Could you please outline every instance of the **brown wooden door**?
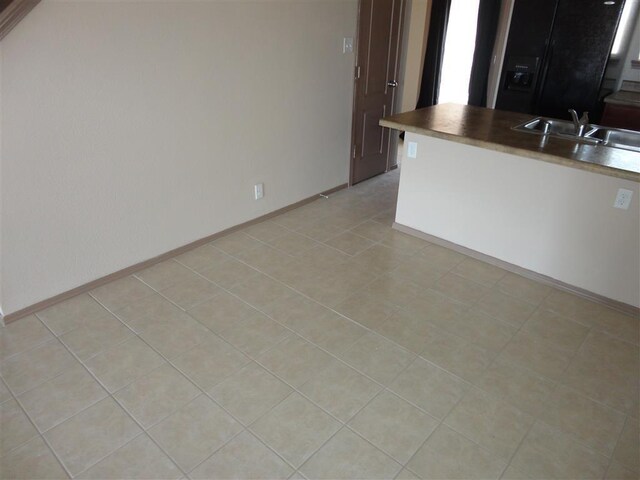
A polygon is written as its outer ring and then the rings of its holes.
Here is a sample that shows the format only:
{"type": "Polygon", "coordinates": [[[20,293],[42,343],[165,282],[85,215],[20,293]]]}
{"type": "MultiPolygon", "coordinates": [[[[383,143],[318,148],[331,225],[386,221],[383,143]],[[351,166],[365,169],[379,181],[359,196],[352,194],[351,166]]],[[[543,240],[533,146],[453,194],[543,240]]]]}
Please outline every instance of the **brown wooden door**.
{"type": "Polygon", "coordinates": [[[405,0],[360,0],[359,11],[353,124],[352,141],[351,185],[384,172],[390,168],[390,129],[379,127],[378,122],[382,117],[392,114],[397,83],[400,52],[401,34],[405,0]]]}

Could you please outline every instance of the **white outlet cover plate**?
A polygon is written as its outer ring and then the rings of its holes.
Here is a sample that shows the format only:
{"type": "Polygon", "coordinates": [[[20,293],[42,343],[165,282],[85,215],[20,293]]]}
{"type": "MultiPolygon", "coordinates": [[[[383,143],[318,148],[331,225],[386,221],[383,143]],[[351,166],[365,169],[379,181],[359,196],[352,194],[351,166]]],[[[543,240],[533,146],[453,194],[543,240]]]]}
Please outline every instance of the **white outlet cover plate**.
{"type": "Polygon", "coordinates": [[[258,184],[254,185],[254,199],[257,200],[262,199],[264,196],[264,186],[263,182],[258,184]]]}
{"type": "Polygon", "coordinates": [[[353,38],[351,37],[344,37],[343,40],[343,53],[352,53],[353,51],[353,38]]]}
{"type": "Polygon", "coordinates": [[[417,156],[417,142],[408,142],[407,151],[407,157],[410,158],[416,158],[417,156]]]}
{"type": "Polygon", "coordinates": [[[617,208],[627,210],[630,206],[633,194],[632,190],[625,189],[619,188],[614,204],[614,207],[617,208]]]}

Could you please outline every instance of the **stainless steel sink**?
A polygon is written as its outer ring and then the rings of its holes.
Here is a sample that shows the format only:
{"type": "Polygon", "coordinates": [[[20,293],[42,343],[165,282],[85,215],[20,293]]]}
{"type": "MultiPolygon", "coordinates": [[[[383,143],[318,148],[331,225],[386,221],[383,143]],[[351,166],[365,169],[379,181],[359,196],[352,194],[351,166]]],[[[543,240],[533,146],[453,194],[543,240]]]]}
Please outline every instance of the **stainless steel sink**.
{"type": "Polygon", "coordinates": [[[576,127],[574,123],[570,121],[542,117],[538,117],[511,128],[517,131],[547,136],[547,135],[574,141],[630,150],[640,152],[640,132],[606,127],[598,125],[592,124],[587,125],[583,136],[576,135],[576,127]]]}
{"type": "Polygon", "coordinates": [[[640,132],[636,131],[603,127],[594,125],[594,128],[585,134],[585,137],[599,139],[602,145],[607,146],[626,149],[634,151],[640,152],[640,132]]]}

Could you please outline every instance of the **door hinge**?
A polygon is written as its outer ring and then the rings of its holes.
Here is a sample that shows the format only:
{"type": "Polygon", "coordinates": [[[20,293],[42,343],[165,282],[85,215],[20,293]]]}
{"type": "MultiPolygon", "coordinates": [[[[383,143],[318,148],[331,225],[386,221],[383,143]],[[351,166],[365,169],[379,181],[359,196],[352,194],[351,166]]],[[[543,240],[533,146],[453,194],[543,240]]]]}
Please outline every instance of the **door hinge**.
{"type": "Polygon", "coordinates": [[[360,71],[360,66],[356,66],[355,69],[355,78],[356,80],[360,78],[360,74],[361,70],[360,71]]]}
{"type": "Polygon", "coordinates": [[[355,159],[356,157],[356,145],[353,145],[352,152],[352,158],[355,159]]]}

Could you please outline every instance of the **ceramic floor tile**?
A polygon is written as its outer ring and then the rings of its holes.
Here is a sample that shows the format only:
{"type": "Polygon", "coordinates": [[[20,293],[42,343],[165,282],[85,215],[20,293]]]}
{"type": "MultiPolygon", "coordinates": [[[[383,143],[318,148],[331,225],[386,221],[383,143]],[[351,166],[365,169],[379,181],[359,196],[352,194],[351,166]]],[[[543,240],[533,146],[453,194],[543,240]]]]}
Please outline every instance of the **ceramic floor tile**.
{"type": "Polygon", "coordinates": [[[318,242],[308,237],[290,231],[265,242],[272,247],[277,249],[288,255],[297,256],[310,249],[318,245],[318,242]]]}
{"type": "Polygon", "coordinates": [[[179,321],[167,323],[161,323],[153,324],[143,330],[140,334],[143,340],[165,357],[169,359],[173,359],[199,344],[212,334],[207,328],[186,314],[181,314],[179,321]]]}
{"type": "Polygon", "coordinates": [[[273,319],[281,324],[298,332],[314,323],[318,317],[331,311],[317,302],[302,295],[295,294],[293,295],[278,299],[263,311],[273,319]]]}
{"type": "Polygon", "coordinates": [[[308,460],[300,470],[305,477],[309,478],[330,480],[331,479],[387,479],[394,478],[401,466],[385,454],[368,443],[350,430],[344,428],[308,460]]]}
{"type": "Polygon", "coordinates": [[[301,465],[330,437],[340,428],[340,424],[310,402],[294,392],[284,401],[252,425],[251,430],[268,445],[281,455],[287,461],[297,468],[301,465]]]}
{"type": "Polygon", "coordinates": [[[260,314],[259,316],[252,316],[234,324],[225,330],[221,331],[219,335],[235,347],[244,353],[254,358],[271,348],[289,336],[292,332],[264,315],[260,314]]]}
{"type": "Polygon", "coordinates": [[[350,230],[351,232],[376,242],[382,241],[388,234],[391,228],[370,220],[367,220],[354,227],[350,230]]]}
{"type": "Polygon", "coordinates": [[[613,458],[630,470],[640,475],[640,440],[638,418],[627,417],[625,425],[614,452],[613,458]]]}
{"type": "Polygon", "coordinates": [[[261,244],[249,250],[243,251],[235,255],[237,259],[251,267],[264,273],[269,274],[276,269],[293,261],[296,257],[282,251],[266,244],[261,244]]]}
{"type": "Polygon", "coordinates": [[[0,457],[5,456],[13,450],[38,435],[38,432],[15,400],[11,399],[3,403],[0,403],[0,430],[3,432],[0,436],[0,457]]]}
{"type": "Polygon", "coordinates": [[[602,478],[607,467],[608,459],[578,444],[561,433],[542,423],[537,422],[530,431],[512,460],[513,467],[526,474],[528,478],[537,479],[543,478],[554,479],[579,478],[602,478]]]}
{"type": "Polygon", "coordinates": [[[387,320],[398,309],[394,305],[378,298],[372,294],[365,292],[359,292],[339,304],[335,308],[336,311],[366,327],[374,330],[387,320]]]}
{"type": "Polygon", "coordinates": [[[225,480],[230,478],[265,480],[288,479],[294,470],[272,451],[264,445],[250,433],[245,431],[233,439],[189,474],[191,478],[204,480],[215,479],[225,480]]]}
{"type": "Polygon", "coordinates": [[[0,360],[4,360],[14,355],[27,351],[45,342],[54,338],[54,337],[41,321],[34,315],[23,318],[18,322],[14,322],[0,329],[0,360]]]}
{"type": "Polygon", "coordinates": [[[551,291],[551,287],[520,276],[512,273],[508,273],[497,283],[497,288],[503,292],[520,299],[536,305],[540,304],[551,291]]]}
{"type": "Polygon", "coordinates": [[[320,372],[324,369],[337,362],[335,359],[323,351],[307,342],[297,335],[292,335],[256,359],[259,363],[273,373],[284,380],[288,384],[296,388],[303,384],[316,374],[320,372]]]}
{"type": "Polygon", "coordinates": [[[294,292],[281,283],[264,275],[257,275],[233,288],[232,292],[246,302],[261,310],[267,307],[277,299],[289,296],[294,294],[294,292]]]}
{"type": "Polygon", "coordinates": [[[638,477],[638,473],[628,469],[618,462],[614,460],[611,463],[604,478],[607,480],[637,480],[638,477]]]}
{"type": "Polygon", "coordinates": [[[396,479],[397,480],[419,480],[419,478],[417,475],[405,468],[395,477],[396,479]]]}
{"type": "Polygon", "coordinates": [[[518,332],[506,346],[500,355],[499,358],[506,362],[516,364],[522,366],[531,370],[538,374],[555,380],[560,378],[570,361],[573,355],[571,352],[555,349],[547,344],[542,342],[538,342],[530,335],[525,332],[518,332]]]}
{"type": "Polygon", "coordinates": [[[204,277],[225,289],[231,289],[237,285],[255,276],[259,275],[259,272],[253,268],[235,259],[229,258],[228,260],[214,267],[204,270],[200,272],[204,277]]]}
{"type": "Polygon", "coordinates": [[[441,328],[483,348],[493,351],[497,353],[507,344],[518,330],[517,328],[505,322],[489,316],[482,312],[475,309],[471,309],[460,315],[456,315],[450,318],[447,323],[441,324],[441,328]]]}
{"type": "Polygon", "coordinates": [[[242,232],[234,232],[213,241],[212,245],[224,252],[231,255],[236,255],[243,251],[249,250],[263,244],[259,241],[249,236],[242,232]]]}
{"type": "Polygon", "coordinates": [[[637,409],[637,402],[639,391],[637,380],[640,376],[640,354],[638,348],[632,345],[596,332],[592,332],[587,339],[562,376],[562,382],[590,397],[624,412],[633,413],[633,408],[637,409]]]}
{"type": "Polygon", "coordinates": [[[56,335],[60,335],[68,331],[81,326],[95,319],[108,315],[108,311],[95,301],[92,297],[87,294],[82,294],[48,308],[36,314],[56,335]]]}
{"type": "Polygon", "coordinates": [[[535,305],[511,296],[496,289],[492,289],[478,301],[474,307],[492,317],[510,324],[516,327],[520,327],[531,315],[535,309],[535,305]]]}
{"type": "Polygon", "coordinates": [[[507,463],[495,457],[472,442],[443,425],[437,429],[409,462],[407,468],[419,475],[421,479],[498,479],[507,463]]]}
{"type": "Polygon", "coordinates": [[[82,366],[78,364],[71,367],[64,373],[20,395],[18,399],[39,430],[43,432],[58,424],[105,397],[107,393],[82,366]]]}
{"type": "Polygon", "coordinates": [[[199,273],[208,269],[217,267],[228,260],[229,257],[216,248],[210,245],[204,245],[177,256],[175,260],[181,264],[199,273]]]}
{"type": "Polygon", "coordinates": [[[483,375],[477,383],[480,388],[516,407],[520,410],[531,415],[537,415],[548,397],[553,392],[555,383],[528,370],[502,360],[496,360],[483,375]]]}
{"type": "Polygon", "coordinates": [[[250,226],[243,229],[243,234],[244,233],[262,242],[267,242],[287,233],[289,230],[274,222],[269,220],[268,220],[250,226]]]}
{"type": "Polygon", "coordinates": [[[129,303],[124,307],[114,311],[115,315],[132,328],[137,324],[137,320],[145,317],[160,318],[176,315],[181,310],[176,306],[159,294],[154,293],[129,303]]]}
{"type": "Polygon", "coordinates": [[[12,398],[9,388],[6,385],[2,380],[0,376],[0,403],[2,403],[12,398]]]}
{"type": "Polygon", "coordinates": [[[382,241],[382,244],[406,254],[412,254],[432,245],[428,242],[417,237],[409,235],[394,229],[392,229],[387,233],[382,241]]]}
{"type": "Polygon", "coordinates": [[[343,422],[347,421],[380,391],[382,387],[344,364],[336,362],[300,387],[300,391],[314,402],[343,422]]]}
{"type": "Polygon", "coordinates": [[[476,389],[471,389],[455,407],[446,418],[444,423],[451,428],[467,437],[505,461],[509,460],[535,419],[513,407],[508,405],[485,393],[476,389]]]}
{"type": "Polygon", "coordinates": [[[462,261],[467,258],[465,255],[444,247],[432,244],[421,250],[418,255],[420,257],[427,261],[432,267],[445,272],[449,271],[462,261]]]}
{"type": "Polygon", "coordinates": [[[16,355],[0,363],[0,375],[16,396],[48,380],[72,367],[77,361],[57,339],[53,339],[35,348],[21,354],[16,355]]]}
{"type": "Polygon", "coordinates": [[[188,310],[188,314],[214,332],[218,333],[248,318],[257,317],[261,315],[258,311],[235,296],[225,292],[223,292],[210,299],[188,310]]]}
{"type": "Polygon", "coordinates": [[[7,456],[0,457],[0,478],[7,479],[27,479],[31,480],[40,479],[68,479],[69,477],[41,437],[38,436],[33,439],[7,456]]]}
{"type": "Polygon", "coordinates": [[[349,422],[349,426],[374,445],[390,455],[402,465],[408,461],[438,425],[438,420],[422,412],[417,408],[396,396],[386,391],[378,396],[362,410],[349,422]]]}
{"type": "Polygon", "coordinates": [[[319,245],[305,252],[305,253],[299,257],[302,264],[310,268],[319,268],[325,270],[333,268],[346,263],[351,257],[348,255],[333,248],[323,245],[319,245]]]}
{"type": "Polygon", "coordinates": [[[309,341],[334,354],[337,354],[345,350],[366,333],[366,330],[357,324],[345,318],[330,310],[326,310],[321,315],[299,327],[292,327],[303,337],[309,341]]]}
{"type": "Polygon", "coordinates": [[[105,350],[110,348],[134,336],[132,331],[115,317],[111,315],[98,318],[86,323],[80,327],[70,331],[59,337],[66,347],[82,361],[86,360],[105,350]]]}
{"type": "Polygon", "coordinates": [[[470,382],[477,382],[482,375],[495,358],[497,353],[478,346],[458,337],[436,337],[430,338],[433,342],[428,341],[424,350],[421,355],[425,358],[451,373],[460,377],[470,382]]]}
{"type": "Polygon", "coordinates": [[[194,272],[172,259],[170,259],[156,264],[139,272],[135,276],[156,290],[163,290],[173,285],[181,283],[195,278],[199,278],[194,272]]]}
{"type": "Polygon", "coordinates": [[[349,260],[348,264],[353,265],[370,273],[371,276],[385,275],[395,271],[405,262],[410,261],[411,257],[403,252],[396,250],[380,244],[376,244],[357,254],[349,260]]]}
{"type": "Polygon", "coordinates": [[[398,346],[381,336],[371,333],[367,333],[350,348],[343,353],[340,357],[353,367],[369,376],[378,382],[385,384],[389,383],[415,358],[414,354],[398,346]]]}
{"type": "Polygon", "coordinates": [[[433,287],[438,281],[446,275],[446,271],[436,267],[427,260],[420,256],[414,255],[414,256],[398,265],[392,272],[393,276],[413,283],[420,286],[422,290],[433,287]]]}
{"type": "Polygon", "coordinates": [[[468,257],[454,267],[451,272],[476,282],[489,286],[493,286],[506,275],[506,271],[493,265],[468,257]]]}
{"type": "Polygon", "coordinates": [[[146,428],[151,426],[172,413],[199,395],[200,391],[181,374],[169,365],[164,365],[139,379],[116,393],[114,397],[136,420],[146,428]]]}
{"type": "Polygon", "coordinates": [[[164,363],[164,359],[150,347],[136,336],[108,350],[102,352],[86,361],[85,365],[105,387],[111,394],[158,367],[164,363]]]}
{"type": "Polygon", "coordinates": [[[202,395],[147,431],[175,461],[181,467],[186,471],[190,471],[243,429],[242,425],[236,421],[206,395],[202,395]]]}
{"type": "Polygon", "coordinates": [[[424,289],[417,284],[401,277],[394,272],[391,272],[380,277],[366,287],[364,292],[382,301],[387,302],[396,306],[403,306],[409,301],[418,296],[424,289]]]}
{"type": "Polygon", "coordinates": [[[324,242],[326,244],[335,248],[349,255],[354,255],[374,245],[374,242],[366,238],[351,232],[345,232],[324,242]]]}
{"type": "Polygon", "coordinates": [[[598,452],[610,456],[613,452],[618,438],[624,426],[625,416],[618,412],[593,401],[566,387],[559,386],[548,398],[538,417],[549,425],[558,429],[573,437],[578,441],[598,452]]]}
{"type": "Polygon", "coordinates": [[[210,395],[224,408],[246,425],[250,424],[279,403],[291,393],[292,389],[256,363],[252,362],[210,390],[210,395]]]}
{"type": "Polygon", "coordinates": [[[454,274],[448,273],[437,282],[433,287],[434,290],[454,300],[471,305],[476,302],[489,291],[489,287],[484,285],[454,274]]]}
{"type": "Polygon", "coordinates": [[[570,351],[575,351],[581,346],[590,330],[583,325],[564,318],[550,311],[539,309],[532,315],[522,327],[522,330],[530,335],[533,340],[545,342],[559,349],[570,351]]]}
{"type": "Polygon", "coordinates": [[[115,311],[123,308],[143,298],[155,293],[151,288],[133,276],[129,276],[109,283],[105,285],[92,290],[90,294],[109,309],[115,311]]]}
{"type": "Polygon", "coordinates": [[[74,476],[85,470],[135,437],[141,430],[135,423],[112,398],[106,398],[63,423],[57,426],[44,435],[69,472],[74,476]]]}
{"type": "Polygon", "coordinates": [[[160,293],[180,307],[184,309],[188,309],[195,305],[216,295],[221,290],[216,285],[203,278],[194,276],[185,279],[161,291],[160,293]]]}
{"type": "Polygon", "coordinates": [[[463,395],[469,386],[460,379],[438,368],[421,358],[417,358],[414,362],[391,383],[389,387],[392,391],[439,419],[444,418],[463,395]]]}
{"type": "Polygon", "coordinates": [[[130,479],[143,479],[172,480],[182,478],[182,473],[177,467],[147,435],[143,434],[138,436],[81,474],[76,478],[97,480],[123,478],[130,479]]]}
{"type": "Polygon", "coordinates": [[[237,371],[250,361],[248,357],[221,339],[213,335],[207,335],[206,339],[195,347],[187,351],[182,355],[172,360],[172,364],[188,377],[197,385],[204,390],[208,390],[219,383],[233,373],[237,371]]]}

